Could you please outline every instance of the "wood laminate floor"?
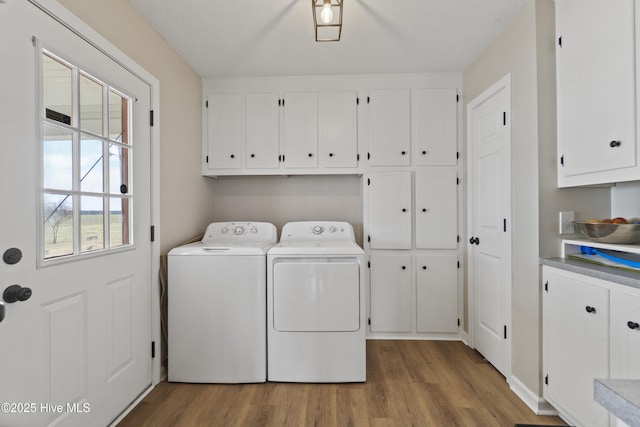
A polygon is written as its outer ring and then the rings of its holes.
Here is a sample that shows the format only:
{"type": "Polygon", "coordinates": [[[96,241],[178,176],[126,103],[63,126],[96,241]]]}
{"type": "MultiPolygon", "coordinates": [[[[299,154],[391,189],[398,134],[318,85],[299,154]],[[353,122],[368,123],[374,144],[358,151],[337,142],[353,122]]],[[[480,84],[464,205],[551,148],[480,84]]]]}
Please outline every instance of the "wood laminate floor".
{"type": "Polygon", "coordinates": [[[395,341],[369,340],[367,344],[367,383],[341,384],[308,384],[274,383],[231,385],[161,383],[120,423],[118,427],[203,426],[320,426],[373,426],[415,426],[452,427],[456,426],[501,427],[513,427],[515,423],[549,425],[567,425],[556,417],[536,416],[509,388],[504,378],[476,352],[460,342],[436,341],[395,341]]]}

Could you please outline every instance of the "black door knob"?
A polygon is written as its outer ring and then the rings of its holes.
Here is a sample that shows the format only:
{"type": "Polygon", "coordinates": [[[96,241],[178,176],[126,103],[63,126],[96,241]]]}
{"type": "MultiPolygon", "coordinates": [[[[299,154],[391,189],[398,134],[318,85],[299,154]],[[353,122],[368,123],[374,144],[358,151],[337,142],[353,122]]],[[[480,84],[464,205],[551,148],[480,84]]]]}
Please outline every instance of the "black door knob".
{"type": "Polygon", "coordinates": [[[474,244],[478,245],[479,243],[480,242],[478,237],[471,237],[469,241],[471,243],[469,244],[474,244]]]}
{"type": "Polygon", "coordinates": [[[619,141],[613,140],[615,141],[611,141],[609,144],[611,148],[619,147],[621,145],[621,141],[619,141]]]}
{"type": "Polygon", "coordinates": [[[587,313],[595,313],[596,311],[596,309],[595,308],[590,306],[586,306],[585,309],[587,313]]]}
{"type": "Polygon", "coordinates": [[[631,329],[636,329],[640,328],[640,326],[637,322],[629,321],[628,323],[627,321],[627,326],[631,329]]]}
{"type": "Polygon", "coordinates": [[[29,299],[32,294],[32,290],[26,287],[22,287],[16,284],[8,287],[4,290],[3,297],[4,301],[8,303],[13,303],[17,301],[25,301],[29,299]]]}

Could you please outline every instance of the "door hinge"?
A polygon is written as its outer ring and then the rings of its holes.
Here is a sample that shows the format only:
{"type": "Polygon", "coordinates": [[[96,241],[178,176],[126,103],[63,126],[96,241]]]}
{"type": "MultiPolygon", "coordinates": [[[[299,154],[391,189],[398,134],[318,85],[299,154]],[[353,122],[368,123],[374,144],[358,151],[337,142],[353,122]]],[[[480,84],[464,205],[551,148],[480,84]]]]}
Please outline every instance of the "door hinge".
{"type": "Polygon", "coordinates": [[[152,225],[150,228],[150,241],[153,242],[155,241],[155,226],[152,225]]]}
{"type": "Polygon", "coordinates": [[[370,98],[371,97],[367,96],[367,104],[371,103],[370,102],[370,98]]]}
{"type": "Polygon", "coordinates": [[[549,384],[549,378],[548,374],[546,375],[545,376],[545,381],[544,379],[545,385],[547,385],[549,384]]]}
{"type": "Polygon", "coordinates": [[[205,108],[208,108],[209,104],[208,99],[205,103],[205,108]]]}
{"type": "Polygon", "coordinates": [[[460,157],[460,152],[456,152],[456,159],[459,159],[460,157]]]}
{"type": "Polygon", "coordinates": [[[503,126],[506,126],[507,122],[506,121],[506,112],[503,112],[503,126]]]}
{"type": "Polygon", "coordinates": [[[285,100],[283,97],[282,102],[282,107],[286,106],[285,105],[285,100]]]}
{"type": "Polygon", "coordinates": [[[367,155],[367,160],[370,160],[370,152],[368,152],[367,155]]]}
{"type": "Polygon", "coordinates": [[[459,102],[459,94],[456,94],[456,102],[459,102]]]}
{"type": "Polygon", "coordinates": [[[459,318],[457,320],[457,325],[460,326],[461,324],[461,322],[459,318]]]}
{"type": "Polygon", "coordinates": [[[508,326],[504,325],[504,339],[507,339],[507,327],[508,326]]]}
{"type": "Polygon", "coordinates": [[[460,181],[458,177],[456,177],[456,185],[459,185],[460,183],[460,181]]]}
{"type": "Polygon", "coordinates": [[[368,325],[371,325],[371,318],[368,318],[368,325]]]}
{"type": "Polygon", "coordinates": [[[558,37],[558,43],[559,47],[562,47],[562,36],[558,37]]]}
{"type": "Polygon", "coordinates": [[[369,234],[367,237],[367,241],[370,242],[371,240],[371,238],[369,234]]]}
{"type": "Polygon", "coordinates": [[[150,110],[150,126],[154,126],[154,111],[152,110],[150,110]]]}
{"type": "Polygon", "coordinates": [[[371,268],[371,263],[369,260],[367,263],[367,267],[370,268],[371,268]]]}
{"type": "Polygon", "coordinates": [[[357,162],[361,161],[360,160],[360,156],[358,152],[356,159],[357,157],[357,162]]]}
{"type": "Polygon", "coordinates": [[[151,346],[151,357],[154,358],[155,358],[155,352],[156,354],[155,347],[155,341],[152,341],[151,346]]]}
{"type": "Polygon", "coordinates": [[[359,105],[359,97],[357,97],[356,100],[356,104],[359,105]]]}
{"type": "Polygon", "coordinates": [[[460,235],[457,235],[457,241],[459,244],[460,240],[460,235]]]}
{"type": "Polygon", "coordinates": [[[503,220],[503,232],[507,232],[507,221],[505,217],[503,220]]]}
{"type": "Polygon", "coordinates": [[[206,158],[206,162],[207,164],[209,160],[209,156],[207,154],[206,158]]]}
{"type": "Polygon", "coordinates": [[[561,167],[562,165],[564,168],[564,155],[561,155],[560,160],[561,167]]]}
{"type": "Polygon", "coordinates": [[[367,181],[367,185],[370,186],[371,182],[370,178],[368,178],[367,181]]]}
{"type": "Polygon", "coordinates": [[[544,285],[544,289],[548,294],[548,288],[549,282],[547,281],[545,281],[544,285]]]}
{"type": "Polygon", "coordinates": [[[457,268],[460,269],[460,265],[461,267],[460,262],[460,261],[457,261],[457,268]]]}

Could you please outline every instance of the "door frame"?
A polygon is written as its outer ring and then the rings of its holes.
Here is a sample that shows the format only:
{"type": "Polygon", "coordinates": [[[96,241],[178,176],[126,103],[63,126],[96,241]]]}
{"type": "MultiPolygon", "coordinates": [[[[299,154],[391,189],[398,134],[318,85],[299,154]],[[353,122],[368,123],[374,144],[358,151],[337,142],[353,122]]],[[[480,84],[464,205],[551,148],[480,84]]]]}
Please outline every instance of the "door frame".
{"type": "MultiPolygon", "coordinates": [[[[151,258],[150,262],[151,272],[151,310],[152,340],[157,344],[156,349],[160,352],[161,343],[159,274],[160,268],[160,176],[159,172],[160,162],[160,131],[159,127],[160,103],[159,80],[115,46],[55,0],[27,0],[33,5],[41,10],[140,79],[150,87],[151,103],[151,109],[153,110],[155,126],[151,126],[151,144],[150,148],[151,156],[150,162],[151,168],[151,191],[150,222],[154,228],[154,242],[151,246],[151,258]]],[[[152,361],[152,385],[114,421],[114,426],[147,394],[160,382],[161,374],[161,357],[154,357],[152,361]]]]}
{"type": "MultiPolygon", "coordinates": [[[[512,339],[513,335],[512,318],[512,241],[512,198],[511,194],[512,188],[511,152],[512,136],[511,73],[508,73],[486,89],[467,104],[466,116],[467,136],[467,180],[473,180],[473,153],[471,111],[478,106],[502,90],[506,90],[507,97],[506,114],[506,129],[508,141],[505,148],[504,157],[504,166],[509,178],[507,200],[508,208],[505,213],[508,226],[505,252],[506,266],[506,272],[505,276],[509,282],[505,289],[506,293],[505,298],[506,302],[504,322],[507,326],[508,336],[507,348],[506,379],[509,384],[512,373],[512,339]]],[[[475,318],[474,269],[474,260],[470,253],[469,247],[465,245],[466,249],[467,261],[468,316],[469,342],[472,348],[475,348],[474,335],[475,318]]],[[[467,234],[465,238],[466,243],[473,233],[473,186],[471,181],[468,186],[467,199],[467,234]]]]}

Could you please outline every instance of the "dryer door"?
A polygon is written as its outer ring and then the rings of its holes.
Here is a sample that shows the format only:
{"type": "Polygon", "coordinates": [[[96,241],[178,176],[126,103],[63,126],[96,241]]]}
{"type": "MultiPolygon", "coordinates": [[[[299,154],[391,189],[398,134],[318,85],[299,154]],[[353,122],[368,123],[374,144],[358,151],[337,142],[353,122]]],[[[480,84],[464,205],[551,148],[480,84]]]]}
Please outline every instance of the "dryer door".
{"type": "Polygon", "coordinates": [[[336,260],[328,258],[326,259],[282,259],[275,262],[273,269],[273,321],[275,330],[285,332],[330,332],[357,331],[360,327],[360,269],[357,260],[336,260]]]}

